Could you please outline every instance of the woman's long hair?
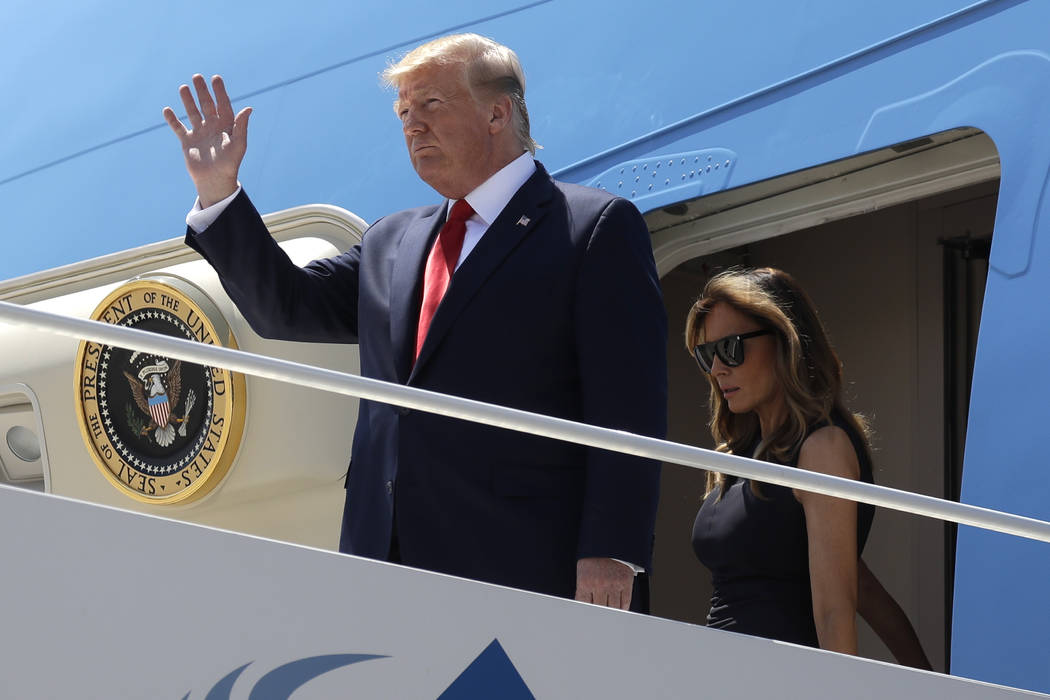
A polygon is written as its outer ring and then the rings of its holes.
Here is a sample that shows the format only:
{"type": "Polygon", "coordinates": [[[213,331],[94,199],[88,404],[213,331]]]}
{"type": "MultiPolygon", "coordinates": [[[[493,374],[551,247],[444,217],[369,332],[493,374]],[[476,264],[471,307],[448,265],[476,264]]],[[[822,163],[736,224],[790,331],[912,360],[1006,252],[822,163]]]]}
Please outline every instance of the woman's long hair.
{"type": "MultiPolygon", "coordinates": [[[[824,328],[809,297],[789,274],[774,268],[754,269],[730,269],[711,278],[687,316],[685,335],[687,350],[692,353],[694,346],[705,342],[704,323],[706,316],[717,303],[722,302],[755,319],[763,328],[773,330],[777,345],[775,373],[783,394],[787,413],[785,420],[760,442],[752,457],[785,464],[793,459],[810,428],[835,416],[846,423],[859,436],[870,456],[867,426],[862,416],[849,412],[842,403],[842,365],[831,346],[824,328]]],[[[718,451],[740,455],[760,440],[759,419],[755,413],[735,414],[730,411],[714,377],[708,373],[710,385],[711,429],[718,451]]],[[[724,484],[724,474],[708,472],[705,496],[724,484]]],[[[752,481],[752,489],[758,494],[757,488],[752,481]]]]}

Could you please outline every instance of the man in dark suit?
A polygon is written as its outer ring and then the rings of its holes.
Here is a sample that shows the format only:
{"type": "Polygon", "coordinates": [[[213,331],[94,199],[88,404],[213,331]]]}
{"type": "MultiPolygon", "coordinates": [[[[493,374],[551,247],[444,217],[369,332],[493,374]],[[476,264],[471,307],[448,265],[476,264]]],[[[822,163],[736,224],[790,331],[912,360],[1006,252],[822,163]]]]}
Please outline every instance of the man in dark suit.
{"type": "MultiPolygon", "coordinates": [[[[202,76],[193,77],[199,108],[188,85],[179,89],[192,131],[167,107],[164,116],[180,140],[200,201],[188,218],[187,242],[216,268],[228,293],[260,336],[293,340],[359,343],[364,376],[662,438],[666,428],[666,320],[646,225],[632,204],[599,191],[555,182],[533,158],[521,67],[512,50],[476,35],[456,35],[418,47],[383,75],[399,91],[395,106],[415,171],[449,202],[391,214],[369,227],[361,244],[339,256],[297,268],[276,245],[237,180],[251,108],[235,115],[220,77],[213,78],[214,100],[202,76]]],[[[659,475],[658,464],[638,458],[363,400],[353,442],[340,551],[625,609],[632,602],[634,574],[650,570],[659,475]]]]}

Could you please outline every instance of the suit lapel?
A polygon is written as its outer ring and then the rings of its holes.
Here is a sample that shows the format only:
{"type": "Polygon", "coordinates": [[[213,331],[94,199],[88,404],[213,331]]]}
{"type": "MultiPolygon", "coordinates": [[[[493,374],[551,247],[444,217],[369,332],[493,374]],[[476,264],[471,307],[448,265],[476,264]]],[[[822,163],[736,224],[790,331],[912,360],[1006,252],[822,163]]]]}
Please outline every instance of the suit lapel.
{"type": "Polygon", "coordinates": [[[537,162],[537,170],[516,193],[453,275],[448,289],[434,315],[419,357],[408,379],[409,383],[426,362],[464,308],[503,261],[537,225],[545,215],[554,191],[554,183],[543,167],[537,162]]]}
{"type": "Polygon", "coordinates": [[[444,221],[447,206],[441,206],[432,214],[417,220],[407,229],[401,241],[394,263],[390,289],[390,326],[392,347],[395,365],[399,382],[406,383],[412,367],[415,345],[424,266],[432,243],[444,221]]]}

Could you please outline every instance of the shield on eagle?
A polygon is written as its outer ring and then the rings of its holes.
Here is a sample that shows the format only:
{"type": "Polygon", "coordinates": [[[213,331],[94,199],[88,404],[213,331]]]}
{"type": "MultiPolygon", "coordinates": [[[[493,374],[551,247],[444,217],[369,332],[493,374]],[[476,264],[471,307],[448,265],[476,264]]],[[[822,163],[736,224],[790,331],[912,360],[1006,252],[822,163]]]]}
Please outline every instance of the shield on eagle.
{"type": "Polygon", "coordinates": [[[170,406],[167,393],[157,396],[153,396],[148,399],[149,412],[154,422],[159,426],[163,426],[167,425],[170,414],[170,406]]]}

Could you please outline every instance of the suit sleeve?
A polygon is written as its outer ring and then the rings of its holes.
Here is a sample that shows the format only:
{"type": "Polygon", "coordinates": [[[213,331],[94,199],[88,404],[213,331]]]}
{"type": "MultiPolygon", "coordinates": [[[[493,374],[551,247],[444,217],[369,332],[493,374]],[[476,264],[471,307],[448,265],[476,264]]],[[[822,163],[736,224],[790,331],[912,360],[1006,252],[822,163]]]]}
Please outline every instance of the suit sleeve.
{"type": "Polygon", "coordinates": [[[199,234],[187,228],[186,243],[203,256],[216,271],[224,288],[254,330],[261,336],[273,339],[324,342],[357,342],[358,322],[358,277],[361,251],[359,245],[338,256],[312,262],[302,268],[295,265],[273,239],[243,189],[210,227],[199,234]]]}
{"type": "MultiPolygon", "coordinates": [[[[657,438],[665,438],[667,423],[667,320],[647,226],[636,208],[624,199],[615,199],[606,207],[592,232],[579,274],[576,301],[576,334],[584,422],[657,438]]],[[[585,496],[577,557],[611,557],[642,565],[651,571],[652,544],[659,491],[659,462],[588,447],[585,496]]]]}

